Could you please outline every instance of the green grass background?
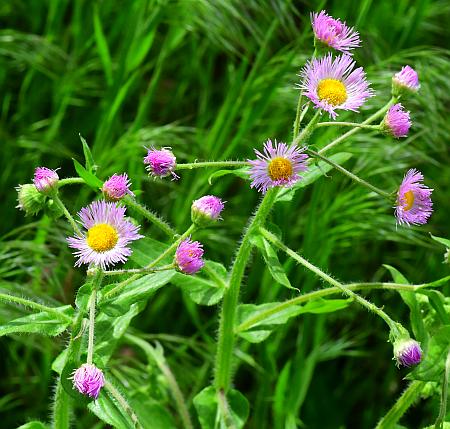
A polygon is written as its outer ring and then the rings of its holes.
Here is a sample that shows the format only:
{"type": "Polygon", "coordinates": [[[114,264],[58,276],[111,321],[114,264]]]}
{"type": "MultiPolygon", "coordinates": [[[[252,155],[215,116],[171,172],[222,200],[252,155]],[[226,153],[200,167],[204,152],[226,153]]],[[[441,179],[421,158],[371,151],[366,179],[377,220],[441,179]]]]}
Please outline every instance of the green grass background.
{"type": "MultiPolygon", "coordinates": [[[[180,162],[248,158],[268,138],[290,140],[296,105],[298,72],[313,51],[309,12],[323,9],[357,27],[364,45],[354,53],[357,62],[365,67],[377,95],[364,106],[360,115],[341,114],[342,120],[360,120],[389,100],[391,75],[407,63],[418,70],[422,86],[419,95],[404,102],[414,121],[409,138],[397,141],[369,132],[360,132],[340,147],[354,155],[345,166],[382,189],[393,191],[409,167],[420,168],[433,192],[435,212],[428,225],[420,228],[396,228],[391,206],[333,171],[296,195],[292,202],[279,204],[271,220],[281,227],[287,244],[342,281],[389,281],[383,262],[397,267],[412,283],[430,281],[448,274],[449,266],[442,264],[444,248],[431,240],[428,233],[449,238],[450,172],[448,107],[450,103],[448,33],[449,1],[410,0],[346,1],[230,0],[118,0],[96,1],[78,0],[0,1],[0,179],[1,207],[0,276],[4,286],[51,303],[53,298],[70,304],[82,279],[81,270],[72,269],[73,261],[64,240],[69,231],[63,221],[54,222],[45,217],[27,218],[16,209],[15,185],[30,182],[35,166],[61,167],[60,176],[75,175],[71,158],[83,160],[78,132],[90,143],[100,178],[126,171],[146,204],[170,221],[180,231],[188,226],[191,200],[210,192],[228,200],[223,223],[196,236],[204,242],[207,256],[229,265],[244,225],[260,196],[240,179],[225,176],[208,185],[206,171],[182,171],[180,181],[153,181],[146,176],[143,166],[144,146],[171,147],[180,162]]],[[[406,371],[395,368],[384,324],[354,304],[348,311],[293,319],[265,342],[257,345],[241,344],[235,385],[252,403],[248,428],[371,428],[390,407],[405,386],[406,371]]],[[[192,397],[211,380],[217,324],[217,308],[197,307],[172,286],[159,291],[133,325],[136,332],[161,341],[171,366],[192,408],[192,397]]],[[[49,365],[65,344],[65,337],[16,336],[1,339],[0,414],[3,428],[13,428],[32,418],[48,419],[55,376],[49,365]]],[[[166,387],[159,382],[157,370],[126,343],[115,354],[109,370],[120,379],[127,379],[130,389],[141,389],[175,413],[166,387]]],[[[287,299],[296,293],[275,284],[256,253],[242,292],[242,302],[257,303],[287,299]]],[[[438,412],[438,401],[426,400],[414,407],[402,421],[406,428],[418,428],[433,422],[438,412]]],[[[293,285],[305,292],[322,286],[316,278],[280,255],[293,285]]],[[[407,323],[407,308],[394,293],[373,292],[370,297],[394,317],[407,323]]],[[[92,192],[64,189],[66,204],[75,212],[93,197],[92,192]]],[[[101,428],[99,421],[82,408],[76,409],[75,428],[101,428]]],[[[314,133],[311,143],[321,148],[341,131],[335,129],[314,133]]],[[[0,323],[27,311],[1,304],[0,323]]],[[[163,238],[148,223],[144,228],[154,238],[163,238]]]]}

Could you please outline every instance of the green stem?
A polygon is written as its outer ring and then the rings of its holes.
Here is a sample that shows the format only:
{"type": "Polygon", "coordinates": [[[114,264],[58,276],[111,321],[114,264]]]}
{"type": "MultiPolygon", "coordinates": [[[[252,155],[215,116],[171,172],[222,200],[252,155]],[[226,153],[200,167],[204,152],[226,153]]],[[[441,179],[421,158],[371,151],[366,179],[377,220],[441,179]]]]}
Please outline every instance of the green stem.
{"type": "Polygon", "coordinates": [[[317,125],[317,123],[320,118],[320,110],[318,110],[313,117],[306,127],[304,128],[300,134],[295,137],[292,144],[294,145],[298,145],[302,142],[305,142],[313,132],[317,125]]]}
{"type": "Polygon", "coordinates": [[[51,197],[55,203],[63,212],[66,218],[69,222],[77,235],[81,236],[81,232],[77,224],[59,197],[56,191],[51,194],[51,197]]]}
{"type": "Polygon", "coordinates": [[[295,260],[324,280],[328,283],[340,289],[344,294],[358,302],[358,303],[384,320],[391,330],[394,336],[395,337],[399,336],[400,332],[398,324],[393,320],[382,310],[345,286],[330,276],[289,248],[274,235],[266,229],[261,227],[260,232],[266,239],[279,248],[295,260]]]}
{"type": "Polygon", "coordinates": [[[441,401],[439,414],[437,419],[435,423],[435,429],[442,429],[446,414],[448,398],[448,386],[450,375],[450,349],[449,349],[446,360],[445,368],[442,382],[442,386],[441,401]]]}
{"type": "Polygon", "coordinates": [[[418,397],[421,393],[426,383],[422,381],[412,381],[394,405],[382,419],[380,420],[375,429],[393,429],[396,425],[399,420],[418,397]]]}
{"type": "Polygon", "coordinates": [[[163,271],[172,269],[175,267],[174,264],[169,264],[161,267],[147,268],[133,269],[113,270],[107,271],[103,271],[103,274],[107,276],[119,275],[128,274],[141,274],[151,273],[159,271],[163,271]]]}
{"type": "Polygon", "coordinates": [[[46,312],[53,315],[59,319],[65,322],[71,322],[72,318],[57,310],[53,308],[35,302],[27,299],[3,293],[0,293],[0,301],[10,302],[22,305],[39,311],[46,312]]]}
{"type": "Polygon", "coordinates": [[[176,236],[176,231],[166,222],[160,218],[155,214],[146,208],[146,207],[139,203],[133,198],[129,196],[127,196],[121,200],[131,209],[137,212],[147,219],[156,226],[167,235],[170,237],[176,236]]]}
{"type": "Polygon", "coordinates": [[[68,178],[60,179],[58,182],[58,188],[60,188],[66,185],[79,184],[83,184],[85,183],[84,179],[83,179],[79,177],[71,177],[73,178],[68,178]]]}
{"type": "MultiPolygon", "coordinates": [[[[397,102],[397,97],[392,97],[390,101],[384,106],[364,121],[363,121],[361,125],[366,125],[370,124],[376,120],[383,116],[390,107],[397,102]]],[[[350,130],[345,133],[331,142],[319,151],[320,154],[324,153],[337,145],[347,138],[356,133],[360,131],[361,127],[357,127],[350,130]]]]}
{"type": "Polygon", "coordinates": [[[126,400],[115,386],[111,382],[106,379],[105,384],[105,388],[118,403],[121,407],[128,415],[132,421],[134,425],[134,427],[139,429],[143,429],[143,428],[138,419],[138,418],[126,400]]]}
{"type": "MultiPolygon", "coordinates": [[[[196,230],[196,226],[192,223],[191,226],[180,236],[162,253],[158,257],[142,269],[147,270],[152,268],[158,264],[162,260],[171,253],[177,248],[179,243],[191,234],[196,230]]],[[[103,299],[108,299],[115,295],[119,292],[126,286],[133,281],[138,279],[144,274],[136,274],[119,283],[112,289],[103,296],[103,299]]]]}
{"type": "Polygon", "coordinates": [[[322,127],[333,126],[341,126],[356,127],[366,129],[376,130],[380,130],[380,125],[368,125],[361,123],[341,122],[321,122],[317,124],[318,128],[322,127]]]}
{"type": "Polygon", "coordinates": [[[125,334],[125,339],[138,346],[144,351],[149,361],[154,360],[165,377],[167,381],[176,404],[176,408],[180,414],[181,419],[183,423],[183,427],[187,429],[192,429],[193,427],[190,417],[186,401],[172,372],[162,352],[162,347],[159,347],[160,349],[152,347],[149,343],[134,335],[129,334],[125,334]]]}
{"type": "MultiPolygon", "coordinates": [[[[267,310],[263,311],[241,323],[236,329],[236,333],[245,331],[274,315],[283,311],[290,307],[303,304],[312,301],[331,295],[342,293],[342,289],[334,286],[324,289],[316,290],[283,302],[267,310]]],[[[343,285],[348,289],[352,291],[362,290],[377,289],[423,293],[422,290],[424,285],[411,285],[392,283],[356,283],[343,285]]]]}
{"type": "Polygon", "coordinates": [[[90,297],[89,306],[89,328],[88,337],[87,360],[88,365],[93,363],[94,341],[95,320],[95,316],[97,295],[97,289],[100,287],[103,276],[103,272],[99,270],[94,274],[94,278],[92,284],[92,292],[90,297]]]}
{"type": "Polygon", "coordinates": [[[53,404],[52,417],[53,423],[52,427],[60,429],[70,429],[71,413],[71,404],[72,400],[71,398],[64,389],[61,382],[60,377],[58,377],[53,404]]]}
{"type": "Polygon", "coordinates": [[[249,166],[248,162],[244,161],[206,161],[204,162],[199,162],[189,163],[177,164],[176,169],[177,170],[189,169],[190,170],[197,168],[214,168],[231,167],[235,168],[236,167],[240,167],[249,166]]]}
{"type": "Polygon", "coordinates": [[[352,180],[361,185],[366,187],[372,191],[389,200],[391,202],[393,198],[392,195],[374,186],[352,173],[333,161],[327,158],[320,154],[320,151],[316,152],[308,148],[305,152],[327,163],[332,166],[337,170],[349,177],[352,180]]]}
{"type": "Polygon", "coordinates": [[[218,342],[216,355],[215,378],[215,385],[218,391],[227,392],[230,386],[231,380],[233,351],[235,339],[234,328],[236,317],[236,310],[238,302],[241,283],[250,253],[252,247],[251,240],[251,236],[259,226],[263,224],[275,202],[278,188],[275,188],[268,191],[262,200],[247,228],[235,258],[230,274],[229,287],[225,290],[223,300],[221,311],[218,342]]]}

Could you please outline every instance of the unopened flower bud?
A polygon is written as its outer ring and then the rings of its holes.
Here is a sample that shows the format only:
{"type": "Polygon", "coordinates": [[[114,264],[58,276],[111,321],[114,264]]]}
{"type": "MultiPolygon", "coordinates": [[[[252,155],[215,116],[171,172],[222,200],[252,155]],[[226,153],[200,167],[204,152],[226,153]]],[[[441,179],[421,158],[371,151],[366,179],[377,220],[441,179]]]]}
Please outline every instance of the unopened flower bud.
{"type": "Polygon", "coordinates": [[[82,394],[90,397],[96,399],[98,398],[101,388],[104,386],[105,382],[104,376],[102,371],[92,364],[85,363],[80,367],[74,371],[72,378],[74,388],[78,390],[82,394]]]}
{"type": "Polygon", "coordinates": [[[386,114],[381,124],[381,129],[384,134],[392,136],[396,138],[405,137],[407,136],[410,128],[411,127],[410,112],[404,110],[402,104],[398,103],[391,107],[386,114]]]}
{"type": "Polygon", "coordinates": [[[407,65],[407,66],[402,67],[401,71],[395,74],[392,79],[392,95],[397,97],[402,95],[406,95],[409,93],[416,93],[420,89],[420,85],[417,72],[414,69],[407,65]]]}
{"type": "Polygon", "coordinates": [[[165,148],[158,150],[152,148],[148,150],[147,156],[144,159],[144,163],[149,174],[155,177],[165,177],[171,174],[175,180],[179,177],[174,173],[176,166],[176,158],[174,154],[170,150],[165,148]]]}
{"type": "Polygon", "coordinates": [[[16,207],[24,211],[26,215],[36,215],[40,210],[44,208],[45,204],[45,196],[39,192],[33,184],[25,184],[23,185],[19,185],[16,189],[18,193],[18,204],[16,207]]]}
{"type": "Polygon", "coordinates": [[[59,177],[55,170],[52,170],[45,167],[36,167],[34,175],[33,182],[36,187],[38,191],[44,194],[48,194],[55,189],[59,180],[59,177]]]}
{"type": "Polygon", "coordinates": [[[113,201],[117,201],[121,199],[128,194],[130,195],[134,195],[129,188],[131,184],[126,173],[120,175],[115,174],[105,181],[101,189],[107,199],[113,201]]]}
{"type": "Polygon", "coordinates": [[[400,338],[394,342],[394,356],[396,360],[398,365],[402,365],[408,367],[418,364],[422,358],[422,351],[419,343],[411,338],[400,338]]]}
{"type": "Polygon", "coordinates": [[[204,263],[202,257],[204,252],[203,247],[201,243],[197,241],[191,241],[189,237],[180,243],[176,251],[175,258],[175,263],[177,267],[182,273],[191,275],[196,273],[203,267],[204,263]]]}
{"type": "Polygon", "coordinates": [[[224,202],[219,198],[215,196],[208,195],[200,198],[192,203],[191,210],[191,216],[192,222],[198,226],[206,226],[220,219],[220,215],[224,207],[224,202]]]}

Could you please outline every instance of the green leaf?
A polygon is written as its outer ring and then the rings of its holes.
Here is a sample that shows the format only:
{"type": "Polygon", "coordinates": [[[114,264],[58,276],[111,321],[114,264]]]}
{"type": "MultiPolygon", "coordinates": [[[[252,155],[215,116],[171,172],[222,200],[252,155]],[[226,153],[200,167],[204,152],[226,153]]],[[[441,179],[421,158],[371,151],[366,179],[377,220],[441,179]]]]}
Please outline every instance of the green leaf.
{"type": "Polygon", "coordinates": [[[218,398],[218,394],[213,386],[209,386],[196,395],[193,401],[199,418],[200,424],[202,429],[216,429],[216,417],[220,415],[220,429],[228,428],[232,427],[236,429],[243,428],[247,420],[249,413],[249,405],[247,400],[239,391],[232,389],[228,392],[226,398],[228,406],[228,415],[224,415],[222,411],[223,407],[219,407],[218,398]]]}
{"type": "Polygon", "coordinates": [[[82,143],[84,156],[85,156],[85,166],[87,171],[92,173],[95,171],[96,167],[92,154],[88,145],[85,139],[79,134],[80,139],[82,143]]]}
{"type": "MultiPolygon", "coordinates": [[[[108,86],[112,85],[113,80],[112,75],[112,66],[110,54],[106,38],[103,31],[97,4],[94,4],[94,13],[93,17],[94,27],[94,31],[97,49],[102,63],[106,78],[108,86]]],[[[89,170],[87,166],[85,167],[89,170]]]]}
{"type": "Polygon", "coordinates": [[[440,237],[434,236],[430,233],[431,238],[436,241],[442,244],[448,248],[450,248],[450,239],[448,239],[440,237]]]}
{"type": "Polygon", "coordinates": [[[414,371],[409,374],[407,378],[424,381],[432,381],[439,382],[445,369],[446,357],[450,349],[450,326],[445,326],[438,329],[431,338],[423,360],[414,371]]]}
{"type": "Polygon", "coordinates": [[[189,296],[191,300],[200,305],[205,305],[210,306],[219,302],[223,296],[227,273],[225,267],[221,264],[211,261],[205,261],[205,267],[214,272],[223,282],[217,282],[212,278],[206,279],[198,275],[193,276],[176,273],[171,280],[172,283],[179,287],[189,296]]]}
{"type": "MultiPolygon", "coordinates": [[[[300,174],[302,179],[297,182],[293,187],[289,188],[282,188],[277,195],[276,201],[291,201],[296,191],[301,188],[305,187],[313,183],[332,169],[333,167],[327,163],[323,161],[319,161],[316,165],[310,167],[308,171],[300,174]]],[[[352,154],[343,152],[329,156],[329,159],[336,163],[340,165],[344,163],[349,160],[352,156],[352,154]]]]}
{"type": "Polygon", "coordinates": [[[49,426],[39,421],[31,421],[17,428],[18,429],[49,429],[49,426]]]}
{"type": "Polygon", "coordinates": [[[352,301],[352,299],[319,299],[311,301],[304,305],[287,305],[282,302],[276,302],[257,305],[253,304],[243,304],[238,306],[238,326],[237,331],[238,335],[250,342],[257,343],[266,339],[278,325],[284,324],[291,318],[301,314],[308,313],[319,314],[337,311],[346,308],[352,301]]]}
{"type": "Polygon", "coordinates": [[[211,174],[208,178],[208,182],[211,186],[212,184],[213,179],[214,179],[230,174],[234,175],[243,179],[245,179],[249,180],[249,176],[248,171],[250,170],[246,167],[243,168],[235,169],[218,170],[211,174]]]}
{"type": "Polygon", "coordinates": [[[85,182],[88,186],[90,186],[93,190],[97,191],[103,186],[103,182],[92,173],[86,170],[77,160],[73,159],[75,169],[78,174],[85,182]]]}
{"type": "MultiPolygon", "coordinates": [[[[129,259],[140,267],[144,267],[161,255],[169,246],[165,243],[160,242],[149,237],[147,237],[135,242],[132,246],[133,252],[129,259]]],[[[161,265],[167,264],[171,262],[173,258],[173,255],[169,255],[160,261],[161,265]]]]}
{"type": "MultiPolygon", "coordinates": [[[[35,333],[52,336],[58,335],[65,331],[70,324],[70,320],[66,321],[59,319],[53,314],[46,312],[38,312],[22,317],[14,319],[1,326],[0,327],[0,336],[14,334],[31,333],[35,333]]],[[[53,308],[70,317],[73,317],[73,308],[69,305],[65,306],[53,308]]]]}
{"type": "Polygon", "coordinates": [[[265,261],[267,267],[274,280],[287,288],[292,289],[298,291],[300,290],[292,286],[279,260],[276,252],[269,242],[265,238],[260,235],[253,235],[252,240],[253,244],[260,250],[263,257],[265,261]]]}
{"type": "Polygon", "coordinates": [[[105,388],[103,388],[97,400],[93,401],[88,404],[88,407],[97,417],[113,427],[119,429],[135,428],[135,424],[118,403],[106,392],[105,388]]]}

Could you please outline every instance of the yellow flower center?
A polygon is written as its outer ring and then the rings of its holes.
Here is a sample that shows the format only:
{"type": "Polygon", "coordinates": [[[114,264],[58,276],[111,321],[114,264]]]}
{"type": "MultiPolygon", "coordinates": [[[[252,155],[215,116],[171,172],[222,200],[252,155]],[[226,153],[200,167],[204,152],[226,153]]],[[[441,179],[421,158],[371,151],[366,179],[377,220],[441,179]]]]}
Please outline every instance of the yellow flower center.
{"type": "Polygon", "coordinates": [[[325,100],[330,104],[334,106],[340,105],[344,103],[347,99],[347,93],[345,85],[341,81],[334,79],[328,78],[320,81],[317,88],[317,94],[320,100],[325,100]]]}
{"type": "Polygon", "coordinates": [[[291,177],[293,173],[293,169],[291,161],[285,158],[281,157],[277,157],[272,159],[268,167],[268,171],[269,177],[273,180],[278,180],[282,179],[287,180],[291,177]]]}
{"type": "Polygon", "coordinates": [[[412,190],[408,190],[404,195],[403,205],[403,209],[406,211],[408,211],[413,207],[415,198],[412,190]]]}
{"type": "Polygon", "coordinates": [[[87,243],[91,248],[97,252],[104,252],[112,249],[116,244],[118,240],[118,235],[116,229],[109,225],[104,223],[95,225],[88,230],[87,235],[87,243]]]}

